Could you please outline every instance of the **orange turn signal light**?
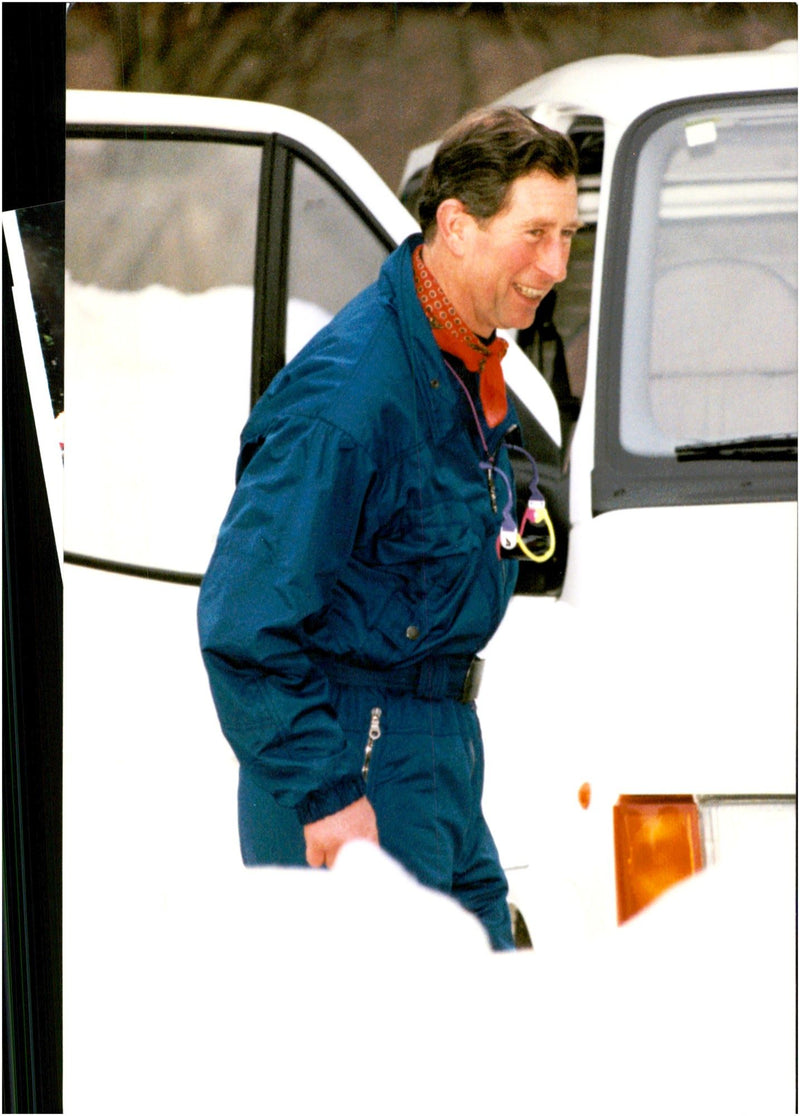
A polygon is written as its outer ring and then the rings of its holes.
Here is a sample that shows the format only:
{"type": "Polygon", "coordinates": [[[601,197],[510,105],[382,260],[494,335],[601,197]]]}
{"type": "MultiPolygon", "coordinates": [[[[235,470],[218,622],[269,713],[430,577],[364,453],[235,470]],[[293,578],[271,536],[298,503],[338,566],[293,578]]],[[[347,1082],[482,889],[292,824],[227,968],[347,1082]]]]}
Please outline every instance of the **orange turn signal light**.
{"type": "Polygon", "coordinates": [[[618,924],[621,924],[638,912],[669,887],[703,868],[703,855],[698,806],[691,796],[625,796],[620,797],[614,809],[614,823],[618,924]]]}

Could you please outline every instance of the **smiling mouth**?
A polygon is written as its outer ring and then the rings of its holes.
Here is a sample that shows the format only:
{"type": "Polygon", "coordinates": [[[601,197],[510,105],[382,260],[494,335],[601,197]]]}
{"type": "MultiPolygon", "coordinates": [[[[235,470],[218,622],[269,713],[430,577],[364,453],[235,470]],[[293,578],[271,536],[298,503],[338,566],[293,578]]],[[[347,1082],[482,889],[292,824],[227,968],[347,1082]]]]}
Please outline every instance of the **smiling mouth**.
{"type": "Polygon", "coordinates": [[[534,301],[540,300],[545,296],[546,290],[542,289],[528,287],[518,283],[513,284],[514,289],[526,299],[534,301]]]}

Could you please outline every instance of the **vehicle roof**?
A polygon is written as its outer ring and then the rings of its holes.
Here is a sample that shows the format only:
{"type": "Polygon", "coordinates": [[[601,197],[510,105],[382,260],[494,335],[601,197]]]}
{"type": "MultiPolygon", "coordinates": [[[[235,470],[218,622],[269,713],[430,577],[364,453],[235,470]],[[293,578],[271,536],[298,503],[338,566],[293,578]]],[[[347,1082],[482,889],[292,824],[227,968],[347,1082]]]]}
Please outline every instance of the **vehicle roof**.
{"type": "MultiPolygon", "coordinates": [[[[633,54],[613,54],[584,58],[558,67],[514,88],[494,101],[494,105],[511,105],[526,110],[542,122],[560,130],[567,128],[571,117],[583,115],[603,118],[606,127],[620,130],[650,108],[693,96],[797,88],[798,42],[790,39],[765,50],[662,57],[633,54]]],[[[410,153],[401,180],[402,184],[431,161],[439,143],[438,139],[419,146],[410,153]]]]}
{"type": "Polygon", "coordinates": [[[791,40],[766,50],[657,58],[648,56],[619,54],[586,58],[557,68],[512,90],[497,101],[531,109],[544,102],[564,109],[603,117],[608,122],[622,123],[633,120],[652,106],[693,96],[797,87],[797,43],[791,40]]]}
{"type": "Polygon", "coordinates": [[[343,142],[335,131],[316,119],[296,110],[274,104],[233,98],[207,97],[181,94],[68,89],[66,93],[66,119],[68,124],[124,124],[137,125],[148,123],[157,126],[218,127],[228,130],[233,128],[244,133],[251,132],[272,133],[278,131],[296,134],[298,130],[308,131],[324,141],[343,142]]]}

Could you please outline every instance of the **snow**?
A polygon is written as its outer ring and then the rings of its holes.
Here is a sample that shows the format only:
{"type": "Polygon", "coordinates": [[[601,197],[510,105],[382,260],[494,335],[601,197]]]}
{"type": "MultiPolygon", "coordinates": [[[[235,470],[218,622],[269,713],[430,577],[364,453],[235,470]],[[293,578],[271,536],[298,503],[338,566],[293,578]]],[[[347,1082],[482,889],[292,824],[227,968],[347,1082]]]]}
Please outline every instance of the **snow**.
{"type": "MultiPolygon", "coordinates": [[[[243,286],[217,287],[190,295],[156,284],[137,291],[118,291],[76,282],[67,273],[65,359],[67,385],[63,423],[65,447],[65,550],[133,564],[193,573],[204,572],[233,490],[239,436],[250,409],[253,290],[243,286]]],[[[290,357],[331,318],[321,307],[293,298],[287,310],[287,353],[290,357]]]]}
{"type": "Polygon", "coordinates": [[[76,284],[67,275],[65,351],[65,549],[134,564],[198,573],[204,570],[233,489],[238,436],[248,414],[253,291],[242,287],[219,288],[188,295],[158,285],[133,293],[76,284]]]}
{"type": "MultiPolygon", "coordinates": [[[[81,1021],[73,1018],[66,1045],[65,1112],[236,1112],[393,1114],[603,1111],[631,1112],[690,1111],[789,1112],[793,1110],[792,912],[754,879],[747,895],[718,869],[681,886],[613,936],[583,952],[492,954],[477,922],[447,898],[420,887],[382,851],[368,844],[347,845],[331,873],[288,869],[208,870],[198,863],[176,876],[159,912],[146,910],[135,887],[113,886],[72,948],[84,952],[86,981],[80,986],[81,1021]]],[[[104,888],[112,881],[99,876],[92,886],[104,888]]]]}

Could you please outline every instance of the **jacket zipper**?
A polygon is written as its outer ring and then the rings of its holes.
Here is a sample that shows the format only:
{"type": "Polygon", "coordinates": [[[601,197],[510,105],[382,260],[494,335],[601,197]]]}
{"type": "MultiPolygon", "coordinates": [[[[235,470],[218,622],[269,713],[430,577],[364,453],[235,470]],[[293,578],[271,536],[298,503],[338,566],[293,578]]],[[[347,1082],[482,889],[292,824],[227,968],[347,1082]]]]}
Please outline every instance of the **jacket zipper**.
{"type": "Polygon", "coordinates": [[[364,761],[362,769],[362,777],[366,780],[370,764],[372,751],[375,743],[381,736],[380,720],[382,715],[382,710],[378,707],[374,707],[371,712],[371,718],[367,741],[365,749],[364,761]]]}

